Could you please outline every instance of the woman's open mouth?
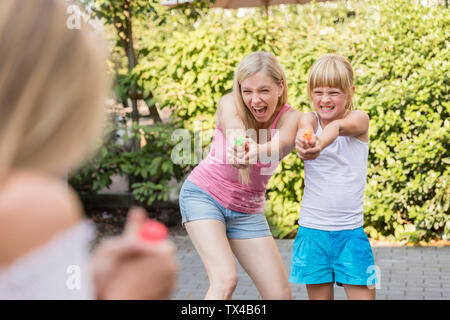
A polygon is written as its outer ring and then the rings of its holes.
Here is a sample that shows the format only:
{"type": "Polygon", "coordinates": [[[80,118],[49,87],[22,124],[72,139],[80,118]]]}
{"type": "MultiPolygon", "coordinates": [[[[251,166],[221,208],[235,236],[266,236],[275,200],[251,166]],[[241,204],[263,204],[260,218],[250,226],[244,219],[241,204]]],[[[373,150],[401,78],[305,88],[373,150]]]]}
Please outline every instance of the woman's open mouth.
{"type": "Polygon", "coordinates": [[[261,118],[263,118],[266,114],[268,108],[267,107],[263,107],[255,108],[257,107],[252,107],[253,110],[256,117],[261,118]]]}

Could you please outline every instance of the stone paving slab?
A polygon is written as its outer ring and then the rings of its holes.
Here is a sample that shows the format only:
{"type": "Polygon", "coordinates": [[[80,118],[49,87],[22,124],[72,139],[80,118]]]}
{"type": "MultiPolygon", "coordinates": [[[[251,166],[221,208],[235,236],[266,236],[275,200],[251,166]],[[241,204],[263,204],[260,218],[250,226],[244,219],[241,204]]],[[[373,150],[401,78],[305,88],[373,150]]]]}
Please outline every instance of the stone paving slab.
{"type": "MultiPolygon", "coordinates": [[[[450,299],[450,247],[373,247],[376,265],[379,269],[381,281],[380,286],[377,290],[377,299],[386,300],[423,300],[450,299]]],[[[171,235],[171,239],[175,242],[177,249],[177,257],[180,267],[180,272],[177,286],[172,297],[175,300],[202,300],[209,286],[206,272],[196,251],[187,235],[171,235]]],[[[236,260],[239,281],[233,297],[234,300],[260,300],[261,298],[254,284],[236,260]]],[[[275,240],[289,275],[293,240],[275,240]]],[[[291,284],[294,299],[301,300],[308,299],[305,285],[299,285],[291,284]]],[[[346,299],[345,290],[341,287],[335,286],[334,296],[338,300],[346,299]]]]}

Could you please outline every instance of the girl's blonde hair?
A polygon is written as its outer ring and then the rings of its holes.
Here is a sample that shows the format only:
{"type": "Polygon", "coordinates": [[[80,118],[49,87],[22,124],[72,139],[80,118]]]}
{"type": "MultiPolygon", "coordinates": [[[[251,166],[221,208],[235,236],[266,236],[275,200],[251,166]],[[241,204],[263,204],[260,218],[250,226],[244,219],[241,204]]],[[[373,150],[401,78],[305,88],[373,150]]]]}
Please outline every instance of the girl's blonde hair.
{"type": "MultiPolygon", "coordinates": [[[[234,73],[233,94],[239,117],[243,121],[246,130],[251,129],[256,129],[256,121],[250,110],[245,105],[241,91],[241,85],[242,81],[255,74],[261,72],[272,78],[276,85],[284,84],[284,90],[280,97],[279,97],[276,110],[287,103],[287,85],[285,73],[282,67],[276,58],[271,52],[259,51],[258,52],[254,52],[246,56],[237,67],[234,73]]],[[[239,169],[241,182],[245,184],[249,183],[249,169],[239,169]]]]}
{"type": "Polygon", "coordinates": [[[0,42],[2,46],[0,56],[0,180],[9,170],[17,168],[30,168],[54,174],[61,174],[79,166],[98,141],[103,130],[104,120],[103,105],[107,87],[105,47],[95,34],[83,23],[80,29],[71,30],[65,25],[69,17],[62,1],[54,0],[0,0],[0,42]]]}
{"type": "Polygon", "coordinates": [[[352,90],[354,79],[354,74],[353,69],[349,61],[343,56],[335,54],[328,54],[315,61],[311,68],[308,79],[307,90],[309,99],[312,100],[313,90],[318,87],[329,87],[342,89],[348,98],[346,108],[350,110],[354,109],[353,100],[353,90],[352,90]]]}

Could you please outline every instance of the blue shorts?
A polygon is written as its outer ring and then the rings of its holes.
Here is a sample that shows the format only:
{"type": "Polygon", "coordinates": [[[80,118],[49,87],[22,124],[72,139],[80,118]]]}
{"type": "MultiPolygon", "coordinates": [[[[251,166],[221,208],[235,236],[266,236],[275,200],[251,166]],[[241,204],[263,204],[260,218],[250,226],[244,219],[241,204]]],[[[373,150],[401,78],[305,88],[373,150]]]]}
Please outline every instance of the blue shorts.
{"type": "Polygon", "coordinates": [[[312,284],[331,283],[357,285],[375,285],[378,281],[374,259],[370,243],[362,227],[350,230],[334,231],[326,231],[308,228],[300,226],[293,245],[292,261],[289,282],[299,284],[312,284]]]}
{"type": "Polygon", "coordinates": [[[215,219],[223,222],[226,228],[227,237],[231,239],[245,239],[272,236],[267,220],[263,213],[242,213],[227,209],[220,204],[210,195],[191,181],[186,180],[181,189],[179,199],[180,209],[182,217],[182,224],[191,221],[205,219],[215,219]]]}

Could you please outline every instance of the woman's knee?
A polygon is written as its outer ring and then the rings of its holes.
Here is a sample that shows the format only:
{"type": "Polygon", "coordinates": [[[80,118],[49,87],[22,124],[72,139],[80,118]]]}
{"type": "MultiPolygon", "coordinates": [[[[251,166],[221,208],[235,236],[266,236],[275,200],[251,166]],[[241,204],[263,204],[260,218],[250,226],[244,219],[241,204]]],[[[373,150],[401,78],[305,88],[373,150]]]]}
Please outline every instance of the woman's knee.
{"type": "Polygon", "coordinates": [[[283,286],[279,293],[279,299],[284,300],[292,300],[293,298],[292,290],[290,284],[288,283],[284,286],[283,286]]]}
{"type": "Polygon", "coordinates": [[[238,278],[237,273],[227,273],[229,274],[219,276],[212,279],[210,279],[210,285],[213,289],[229,294],[233,293],[236,288],[238,282],[238,278]]]}
{"type": "Polygon", "coordinates": [[[262,297],[263,299],[268,300],[292,300],[293,298],[292,291],[291,287],[289,283],[284,283],[286,284],[280,284],[277,286],[273,286],[270,292],[266,292],[262,297]]]}
{"type": "Polygon", "coordinates": [[[277,295],[278,296],[273,299],[291,300],[293,299],[292,290],[290,285],[287,281],[287,283],[281,285],[276,293],[277,295]]]}

